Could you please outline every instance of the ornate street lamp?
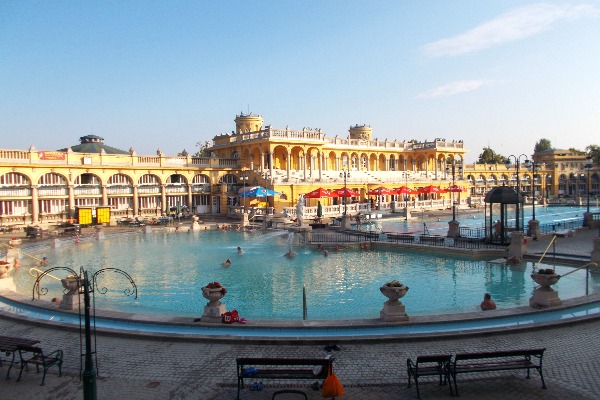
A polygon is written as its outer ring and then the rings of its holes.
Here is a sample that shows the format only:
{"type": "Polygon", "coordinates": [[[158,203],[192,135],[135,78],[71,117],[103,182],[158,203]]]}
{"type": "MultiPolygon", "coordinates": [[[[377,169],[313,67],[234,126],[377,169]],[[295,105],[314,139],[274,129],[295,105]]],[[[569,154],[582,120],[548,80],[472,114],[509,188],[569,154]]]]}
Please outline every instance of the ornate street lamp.
{"type": "Polygon", "coordinates": [[[344,209],[343,216],[345,217],[347,214],[347,178],[350,178],[350,172],[346,170],[343,170],[339,175],[340,177],[344,179],[344,209]]]}
{"type": "MultiPolygon", "coordinates": [[[[516,178],[517,182],[516,189],[517,195],[521,195],[519,174],[521,162],[526,167],[531,164],[526,154],[522,154],[518,156],[512,155],[508,155],[506,163],[506,168],[508,169],[512,168],[513,165],[511,161],[511,157],[515,160],[516,174],[516,178]],[[521,161],[521,157],[525,157],[523,161],[521,161]]],[[[516,208],[516,212],[517,216],[516,221],[516,229],[521,231],[519,224],[521,218],[521,214],[522,210],[520,208],[520,203],[521,202],[517,201],[516,208]]]]}
{"type": "Polygon", "coordinates": [[[47,294],[49,289],[40,287],[40,281],[46,276],[53,277],[52,273],[59,270],[67,271],[69,274],[66,279],[61,280],[65,289],[65,296],[72,295],[77,295],[79,300],[79,295],[83,295],[84,299],[84,325],[85,355],[84,370],[81,377],[83,384],[83,394],[84,400],[95,400],[97,396],[96,384],[97,366],[94,368],[94,362],[93,355],[97,354],[96,349],[92,350],[92,344],[91,313],[95,313],[95,301],[93,295],[96,291],[101,294],[106,294],[109,290],[105,287],[100,287],[97,280],[98,276],[104,273],[111,272],[115,272],[125,276],[131,286],[124,289],[124,295],[129,296],[134,295],[137,300],[137,287],[131,276],[124,271],[119,269],[110,267],[98,270],[90,278],[87,271],[81,267],[79,274],[71,268],[59,266],[51,268],[40,274],[35,281],[33,287],[33,301],[37,293],[47,294]],[[69,285],[69,281],[72,281],[73,285],[69,285]],[[90,299],[90,292],[92,296],[90,299]]]}
{"type": "Polygon", "coordinates": [[[592,158],[591,154],[586,157],[586,161],[584,167],[587,171],[587,181],[586,185],[587,197],[587,208],[586,210],[589,214],[590,210],[590,190],[591,192],[590,172],[592,168],[593,164],[592,158]]]}
{"type": "MultiPolygon", "coordinates": [[[[462,164],[458,164],[457,166],[453,160],[451,167],[446,167],[446,173],[447,175],[452,174],[452,186],[455,187],[455,183],[456,173],[457,173],[462,176],[463,170],[462,164]]],[[[452,192],[452,213],[453,211],[452,217],[453,215],[452,221],[456,221],[456,209],[455,192],[452,192]]]]}
{"type": "Polygon", "coordinates": [[[536,219],[535,213],[536,197],[535,187],[536,179],[536,170],[539,170],[540,167],[544,165],[534,161],[529,163],[527,166],[528,169],[531,169],[532,173],[532,218],[528,223],[530,235],[533,236],[533,239],[536,240],[540,233],[539,228],[539,223],[536,219]]]}
{"type": "MultiPolygon", "coordinates": [[[[249,178],[249,177],[246,173],[242,172],[239,177],[240,181],[241,179],[243,183],[243,188],[242,193],[244,193],[245,192],[246,182],[249,178]]],[[[246,196],[244,196],[244,201],[243,210],[245,213],[245,200],[246,196]]]]}

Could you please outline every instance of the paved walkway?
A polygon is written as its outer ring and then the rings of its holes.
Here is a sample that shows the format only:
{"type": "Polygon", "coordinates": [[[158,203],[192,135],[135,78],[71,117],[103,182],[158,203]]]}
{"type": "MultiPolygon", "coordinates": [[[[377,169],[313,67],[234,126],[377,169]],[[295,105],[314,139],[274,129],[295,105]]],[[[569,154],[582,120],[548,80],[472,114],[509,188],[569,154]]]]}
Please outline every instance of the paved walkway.
{"type": "MultiPolygon", "coordinates": [[[[545,347],[544,374],[548,390],[542,390],[539,376],[534,371],[530,380],[523,379],[523,373],[501,372],[460,378],[461,399],[600,399],[600,360],[598,356],[600,345],[600,319],[577,323],[518,332],[487,334],[475,337],[384,340],[366,343],[350,342],[339,343],[341,350],[333,352],[335,373],[344,385],[347,399],[416,399],[415,387],[406,388],[406,359],[422,354],[451,353],[496,349],[545,347]]],[[[97,333],[98,368],[97,385],[97,399],[236,399],[236,356],[296,357],[321,357],[327,354],[322,345],[302,343],[251,344],[243,342],[229,343],[156,339],[145,337],[128,337],[97,333]]],[[[21,382],[15,382],[19,371],[12,370],[10,381],[0,377],[0,398],[5,399],[83,399],[83,385],[79,379],[80,353],[80,337],[77,331],[49,328],[0,315],[0,334],[41,339],[41,345],[48,350],[60,348],[65,352],[64,375],[58,378],[56,369],[51,370],[44,386],[40,386],[41,377],[32,370],[25,372],[21,382]]],[[[269,400],[277,389],[295,387],[305,391],[311,399],[322,399],[320,392],[310,389],[311,382],[294,384],[274,380],[266,383],[263,391],[243,390],[241,398],[251,400],[269,400]]],[[[574,237],[560,238],[557,246],[563,254],[569,251],[581,255],[590,254],[597,231],[580,231],[574,237]]],[[[448,387],[438,387],[435,379],[421,381],[421,399],[435,399],[449,396],[448,387]]],[[[529,246],[529,253],[543,249],[546,237],[529,246]]],[[[4,363],[0,373],[5,374],[8,366],[4,363]]]]}

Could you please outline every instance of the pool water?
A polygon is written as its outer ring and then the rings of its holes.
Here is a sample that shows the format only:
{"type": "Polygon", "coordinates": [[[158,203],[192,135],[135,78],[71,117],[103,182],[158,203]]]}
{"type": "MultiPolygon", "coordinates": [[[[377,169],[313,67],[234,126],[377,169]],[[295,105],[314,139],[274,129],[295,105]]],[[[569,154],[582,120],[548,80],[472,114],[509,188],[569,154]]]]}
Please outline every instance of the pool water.
{"type": "MultiPolygon", "coordinates": [[[[373,220],[372,224],[367,223],[363,224],[365,229],[371,228],[374,230],[386,232],[402,232],[421,233],[425,230],[432,234],[439,234],[445,236],[448,230],[448,221],[452,218],[447,216],[439,217],[428,217],[429,210],[424,210],[424,212],[413,212],[412,218],[407,221],[404,217],[387,218],[383,219],[373,220]]],[[[586,207],[573,206],[551,206],[545,207],[537,205],[535,208],[536,218],[542,225],[549,223],[581,221],[586,210],[586,207]]],[[[486,221],[486,210],[483,208],[475,209],[456,209],[456,218],[460,223],[460,227],[465,228],[484,228],[486,221]]],[[[525,206],[523,221],[526,228],[528,220],[532,220],[533,206],[525,206]]],[[[595,204],[590,207],[590,212],[600,212],[600,208],[595,204]]],[[[507,219],[508,223],[514,225],[514,214],[507,219]]],[[[496,216],[495,219],[499,218],[499,210],[493,210],[496,216]]]]}
{"type": "MultiPolygon", "coordinates": [[[[417,250],[385,250],[367,251],[356,249],[331,250],[326,258],[312,246],[298,244],[298,236],[284,231],[204,231],[192,233],[167,233],[158,231],[150,233],[107,235],[105,240],[84,239],[80,244],[32,248],[27,252],[38,257],[49,257],[50,267],[65,266],[78,271],[81,265],[90,272],[109,267],[122,269],[132,276],[139,290],[139,300],[122,295],[128,283],[120,274],[100,274],[97,285],[110,289],[106,295],[96,294],[96,308],[109,310],[171,316],[200,317],[207,302],[201,295],[201,287],[216,280],[227,288],[227,294],[222,300],[228,310],[237,309],[241,317],[250,319],[300,320],[303,314],[302,287],[306,288],[308,320],[378,318],[386,299],[379,291],[379,286],[395,278],[411,288],[402,300],[409,315],[433,315],[476,311],[485,291],[490,293],[500,309],[528,305],[535,285],[530,276],[533,264],[512,265],[481,260],[464,259],[456,256],[424,253],[417,250]],[[283,257],[291,245],[298,256],[292,259],[283,257]],[[221,265],[228,258],[233,262],[229,268],[221,265]],[[239,256],[235,249],[239,246],[245,251],[239,256]]],[[[586,271],[580,270],[559,281],[554,287],[563,299],[584,296],[586,291],[586,271]]],[[[21,268],[13,275],[18,292],[32,293],[33,279],[27,273],[27,268],[21,268]]],[[[60,283],[45,277],[41,287],[48,287],[48,299],[62,295],[60,283]]],[[[589,293],[600,291],[600,277],[596,274],[589,277],[589,293]]],[[[557,273],[564,274],[572,268],[556,266],[557,273]]],[[[58,277],[64,277],[67,273],[59,272],[58,277]]]]}

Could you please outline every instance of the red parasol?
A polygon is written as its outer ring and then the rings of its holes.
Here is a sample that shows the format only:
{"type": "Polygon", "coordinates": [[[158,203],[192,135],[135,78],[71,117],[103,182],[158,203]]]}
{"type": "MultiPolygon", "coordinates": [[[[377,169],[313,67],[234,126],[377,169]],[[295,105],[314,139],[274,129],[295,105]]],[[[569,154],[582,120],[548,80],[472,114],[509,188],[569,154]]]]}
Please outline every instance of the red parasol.
{"type": "Polygon", "coordinates": [[[327,189],[322,188],[318,188],[308,193],[303,195],[304,198],[328,198],[337,197],[339,196],[332,191],[327,189]]]}
{"type": "Polygon", "coordinates": [[[359,195],[359,193],[354,191],[354,190],[347,188],[341,188],[334,191],[332,192],[335,193],[337,197],[358,197],[359,195]]]}
{"type": "Polygon", "coordinates": [[[441,189],[437,186],[430,185],[419,189],[418,192],[418,193],[423,194],[429,194],[442,193],[442,189],[441,189]]]}
{"type": "Polygon", "coordinates": [[[444,192],[451,193],[455,193],[466,192],[467,190],[466,188],[456,185],[452,185],[447,188],[443,189],[444,192]]]}
{"type": "Polygon", "coordinates": [[[397,194],[396,190],[383,187],[378,187],[380,188],[373,189],[367,192],[368,195],[377,195],[375,196],[384,195],[392,195],[397,194]]]}
{"type": "Polygon", "coordinates": [[[396,194],[400,195],[407,194],[405,195],[417,194],[419,193],[418,190],[410,188],[406,186],[403,186],[399,188],[395,188],[394,190],[396,194]]]}

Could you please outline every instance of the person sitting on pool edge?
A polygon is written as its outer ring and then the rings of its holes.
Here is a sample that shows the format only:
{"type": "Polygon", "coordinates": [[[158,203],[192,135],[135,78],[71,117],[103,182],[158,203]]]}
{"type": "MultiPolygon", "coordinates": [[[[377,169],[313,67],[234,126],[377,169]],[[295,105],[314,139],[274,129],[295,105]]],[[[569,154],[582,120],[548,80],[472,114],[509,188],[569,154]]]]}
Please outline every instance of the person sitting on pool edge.
{"type": "Polygon", "coordinates": [[[491,299],[491,294],[489,293],[485,293],[484,298],[484,299],[480,305],[482,311],[490,310],[495,310],[496,308],[496,303],[492,300],[491,299]]]}

